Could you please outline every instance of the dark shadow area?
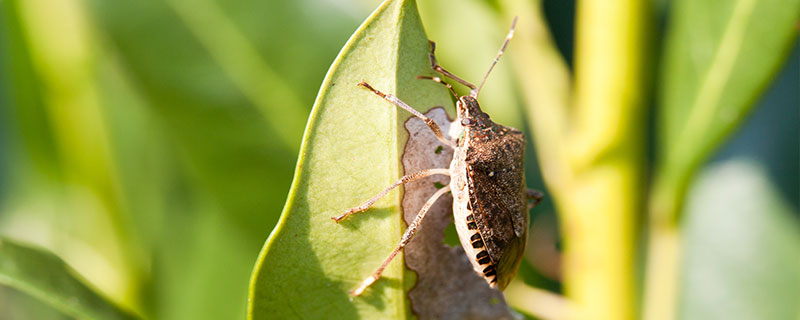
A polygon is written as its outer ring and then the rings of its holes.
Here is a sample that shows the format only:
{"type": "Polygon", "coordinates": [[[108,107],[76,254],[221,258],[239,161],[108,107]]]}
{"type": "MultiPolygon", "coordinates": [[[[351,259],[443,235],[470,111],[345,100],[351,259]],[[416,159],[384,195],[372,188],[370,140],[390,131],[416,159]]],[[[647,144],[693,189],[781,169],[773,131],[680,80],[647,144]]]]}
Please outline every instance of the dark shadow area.
{"type": "Polygon", "coordinates": [[[564,58],[569,68],[573,70],[573,58],[575,31],[575,10],[576,6],[574,0],[546,0],[541,3],[546,22],[553,36],[557,48],[564,58]]]}

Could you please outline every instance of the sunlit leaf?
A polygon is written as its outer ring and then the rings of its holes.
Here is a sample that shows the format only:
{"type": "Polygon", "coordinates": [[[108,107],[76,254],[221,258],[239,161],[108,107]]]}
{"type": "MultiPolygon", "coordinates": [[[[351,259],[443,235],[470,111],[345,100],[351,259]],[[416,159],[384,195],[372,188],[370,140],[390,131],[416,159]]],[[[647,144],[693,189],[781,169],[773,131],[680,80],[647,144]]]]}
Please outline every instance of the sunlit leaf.
{"type": "Polygon", "coordinates": [[[401,125],[410,115],[355,85],[364,79],[380,90],[395,94],[411,105],[423,110],[435,105],[451,105],[450,98],[444,88],[432,82],[414,79],[418,75],[432,74],[427,56],[429,45],[419,20],[415,2],[394,0],[384,2],[350,39],[331,68],[319,94],[307,127],[291,192],[279,224],[270,236],[260,256],[253,274],[249,304],[249,315],[252,319],[301,318],[351,319],[356,318],[405,318],[408,308],[405,295],[402,256],[391,263],[380,280],[359,297],[351,298],[347,293],[375,269],[396,244],[404,228],[400,214],[400,193],[394,191],[378,202],[374,208],[337,224],[330,217],[358,204],[395,180],[401,175],[399,154],[407,137],[401,125]]]}

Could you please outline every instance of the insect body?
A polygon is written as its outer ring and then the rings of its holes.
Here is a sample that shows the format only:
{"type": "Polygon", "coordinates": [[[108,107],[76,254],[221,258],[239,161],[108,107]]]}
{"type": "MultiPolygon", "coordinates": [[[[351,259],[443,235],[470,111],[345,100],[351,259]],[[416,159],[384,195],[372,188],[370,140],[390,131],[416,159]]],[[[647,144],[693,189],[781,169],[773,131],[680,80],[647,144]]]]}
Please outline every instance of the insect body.
{"type": "Polygon", "coordinates": [[[411,240],[428,210],[438,198],[448,192],[452,192],[454,221],[463,248],[470,259],[474,270],[485,279],[490,286],[504,289],[516,273],[523,254],[527,238],[529,199],[533,200],[533,206],[542,198],[541,192],[526,190],[523,171],[524,135],[518,130],[495,123],[482,111],[477,100],[480,89],[500,57],[513,34],[514,22],[512,27],[491,67],[478,88],[455,76],[437,64],[434,54],[435,44],[431,42],[430,60],[433,69],[445,76],[470,88],[470,95],[458,96],[450,85],[438,77],[417,77],[434,81],[445,85],[457,98],[457,119],[455,124],[461,127],[461,133],[455,141],[446,138],[437,124],[392,95],[375,89],[365,82],[358,84],[381,97],[421,118],[439,139],[454,151],[450,168],[435,168],[404,176],[392,185],[361,205],[333,218],[337,222],[351,214],[367,210],[373,203],[397,186],[436,174],[451,176],[449,188],[441,188],[429,198],[403,235],[399,244],[375,272],[352,291],[351,295],[359,295],[371,284],[379,278],[383,270],[404,246],[411,240]]]}
{"type": "Polygon", "coordinates": [[[527,203],[523,172],[523,159],[524,137],[520,131],[494,123],[481,110],[474,97],[466,96],[458,100],[459,114],[464,132],[463,136],[458,142],[450,168],[450,187],[454,200],[453,207],[454,219],[462,246],[470,257],[475,271],[482,275],[492,285],[504,288],[515,274],[525,248],[528,224],[527,203]]]}

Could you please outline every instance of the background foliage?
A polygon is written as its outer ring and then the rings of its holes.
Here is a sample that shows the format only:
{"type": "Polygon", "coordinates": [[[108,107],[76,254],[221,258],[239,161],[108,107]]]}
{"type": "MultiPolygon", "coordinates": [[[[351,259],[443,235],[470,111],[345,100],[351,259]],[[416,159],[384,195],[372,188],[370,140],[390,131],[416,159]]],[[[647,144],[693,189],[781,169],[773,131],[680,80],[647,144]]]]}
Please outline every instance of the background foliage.
{"type": "MultiPolygon", "coordinates": [[[[325,73],[343,44],[380,1],[211,1],[1,0],[0,5],[0,236],[39,246],[63,259],[70,268],[48,255],[42,273],[72,276],[72,268],[103,296],[135,314],[158,319],[231,319],[245,316],[248,281],[260,248],[277,222],[288,193],[306,120],[325,73]]],[[[800,55],[797,44],[797,1],[722,1],[716,6],[680,1],[656,1],[634,8],[642,17],[640,34],[619,34],[618,43],[634,43],[626,53],[642,61],[632,70],[641,82],[629,87],[639,102],[619,118],[635,121],[638,161],[632,164],[642,184],[618,198],[637,200],[640,207],[622,218],[630,233],[624,244],[630,296],[583,294],[562,265],[560,249],[579,242],[567,223],[578,206],[565,205],[565,195],[544,169],[549,197],[533,214],[535,241],[520,272],[523,282],[581,302],[611,299],[620,310],[595,310],[608,318],[633,317],[664,303],[666,310],[686,319],[784,319],[797,315],[800,277],[800,178],[799,125],[800,55]],[[719,126],[698,126],[709,131],[672,139],[681,118],[696,110],[682,101],[704,86],[685,81],[714,64],[716,44],[739,39],[745,49],[730,63],[732,72],[718,76],[734,85],[718,87],[718,109],[703,113],[719,126]],[[657,232],[666,230],[669,239],[680,238],[673,275],[653,280],[642,275],[657,232]],[[647,197],[652,181],[666,181],[667,189],[688,191],[671,213],[648,220],[647,197]],[[648,303],[642,294],[661,279],[677,293],[648,303]],[[662,160],[670,152],[697,156],[673,165],[662,160]],[[732,19],[742,38],[723,40],[732,19]]],[[[590,17],[616,17],[589,3],[559,2],[418,0],[420,15],[428,37],[437,41],[438,58],[452,73],[479,80],[495,53],[512,15],[535,22],[538,4],[567,75],[581,96],[591,97],[587,65],[607,63],[604,46],[593,52],[582,28],[604,26],[615,36],[614,25],[590,17]]],[[[539,108],[536,79],[556,84],[561,78],[524,48],[538,39],[519,35],[481,93],[482,107],[499,122],[536,135],[536,147],[528,147],[528,186],[545,188],[536,156],[572,140],[546,139],[538,130],[559,120],[539,108]]],[[[22,319],[65,318],[75,314],[11,280],[27,277],[0,263],[0,318],[22,319]]],[[[17,262],[41,252],[13,247],[0,247],[0,260],[17,262]]],[[[578,151],[568,163],[575,168],[588,168],[609,158],[582,157],[578,151]]],[[[565,109],[579,114],[604,103],[579,99],[565,109]]],[[[589,116],[586,121],[614,129],[616,123],[589,116]]],[[[595,201],[572,194],[584,207],[599,208],[595,201]]],[[[604,221],[606,210],[598,209],[594,217],[604,221]]],[[[65,287],[49,290],[52,299],[65,287]]],[[[525,299],[515,305],[525,311],[525,299]]],[[[631,9],[621,0],[619,10],[631,9]]],[[[618,250],[607,246],[597,252],[618,250]]]]}

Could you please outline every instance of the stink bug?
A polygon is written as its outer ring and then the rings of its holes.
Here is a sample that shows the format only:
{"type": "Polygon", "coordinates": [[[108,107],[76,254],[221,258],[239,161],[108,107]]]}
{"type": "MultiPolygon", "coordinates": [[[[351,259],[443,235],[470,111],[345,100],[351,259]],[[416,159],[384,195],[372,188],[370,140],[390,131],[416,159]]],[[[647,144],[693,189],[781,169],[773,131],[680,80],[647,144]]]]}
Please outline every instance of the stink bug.
{"type": "Polygon", "coordinates": [[[491,66],[478,87],[454,75],[437,64],[435,56],[435,43],[431,41],[430,61],[433,70],[471,89],[469,95],[459,96],[448,83],[438,77],[417,76],[445,85],[456,98],[457,118],[454,124],[460,126],[461,132],[457,139],[451,140],[445,137],[440,128],[433,120],[415,110],[395,96],[381,92],[364,81],[358,84],[391,103],[410,112],[415,116],[422,119],[444,145],[453,149],[453,157],[449,168],[434,168],[407,175],[359,206],[348,210],[342,214],[331,218],[337,222],[354,213],[365,211],[379,199],[398,186],[433,175],[443,175],[450,176],[449,188],[441,188],[430,197],[404,233],[399,244],[377,270],[350,293],[354,296],[360,295],[369,286],[380,277],[383,270],[414,236],[427,212],[437,199],[446,193],[452,193],[454,222],[463,248],[471,261],[474,270],[485,279],[490,286],[504,289],[516,273],[524,251],[529,223],[528,210],[537,204],[543,196],[540,192],[527,189],[524,182],[523,158],[525,141],[521,131],[495,123],[480,108],[477,97],[488,76],[502,55],[514,32],[515,18],[508,34],[491,66]]]}

